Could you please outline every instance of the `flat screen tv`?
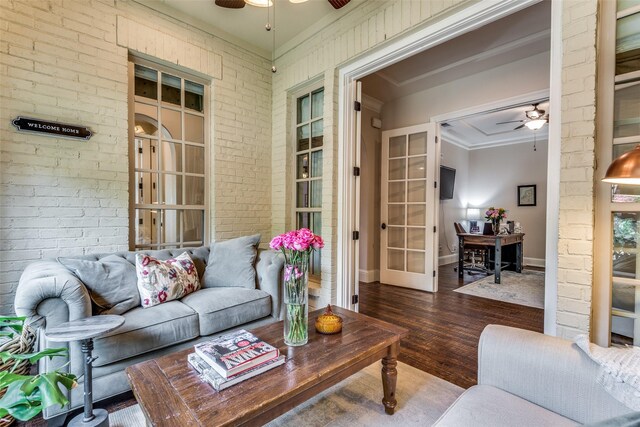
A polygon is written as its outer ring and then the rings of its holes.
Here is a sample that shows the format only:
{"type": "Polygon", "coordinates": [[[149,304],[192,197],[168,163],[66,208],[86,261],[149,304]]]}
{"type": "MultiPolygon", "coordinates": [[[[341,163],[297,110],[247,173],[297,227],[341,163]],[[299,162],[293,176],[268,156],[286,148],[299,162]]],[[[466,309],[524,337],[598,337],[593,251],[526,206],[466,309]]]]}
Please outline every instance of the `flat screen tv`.
{"type": "Polygon", "coordinates": [[[453,199],[455,178],[456,170],[452,168],[444,166],[440,166],[440,200],[446,200],[453,199]]]}

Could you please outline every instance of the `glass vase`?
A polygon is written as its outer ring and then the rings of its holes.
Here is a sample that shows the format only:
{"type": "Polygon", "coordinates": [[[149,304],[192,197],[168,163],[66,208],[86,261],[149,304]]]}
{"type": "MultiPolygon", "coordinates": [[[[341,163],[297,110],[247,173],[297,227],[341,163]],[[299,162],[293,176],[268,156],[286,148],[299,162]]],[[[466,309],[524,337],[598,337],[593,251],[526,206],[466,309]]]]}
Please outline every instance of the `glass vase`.
{"type": "Polygon", "coordinates": [[[498,221],[492,223],[492,230],[494,234],[494,235],[498,235],[500,232],[500,222],[498,221]]]}
{"type": "Polygon", "coordinates": [[[302,259],[289,263],[285,263],[284,270],[284,299],[286,314],[284,321],[284,339],[286,345],[293,346],[300,346],[306,344],[308,340],[308,275],[309,263],[308,256],[303,256],[302,259]]]}

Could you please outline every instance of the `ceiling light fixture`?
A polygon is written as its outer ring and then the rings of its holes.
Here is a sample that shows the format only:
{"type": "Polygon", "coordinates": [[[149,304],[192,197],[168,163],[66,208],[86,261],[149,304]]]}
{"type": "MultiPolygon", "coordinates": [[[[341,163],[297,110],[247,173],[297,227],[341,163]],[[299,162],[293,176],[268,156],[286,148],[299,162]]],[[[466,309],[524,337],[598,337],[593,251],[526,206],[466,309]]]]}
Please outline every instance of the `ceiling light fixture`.
{"type": "Polygon", "coordinates": [[[532,110],[526,111],[526,117],[530,119],[530,120],[534,120],[538,119],[544,115],[545,111],[543,110],[538,109],[538,103],[534,103],[536,104],[533,104],[534,109],[532,110]]]}
{"type": "Polygon", "coordinates": [[[542,128],[547,122],[547,120],[543,119],[534,119],[536,120],[532,120],[525,123],[524,124],[528,129],[533,130],[538,130],[542,128]]]}
{"type": "Polygon", "coordinates": [[[613,184],[640,185],[640,143],[634,149],[616,158],[607,169],[605,176],[601,181],[613,184]]]}
{"type": "Polygon", "coordinates": [[[245,3],[252,6],[265,8],[266,7],[271,7],[274,3],[270,0],[245,0],[245,3]]]}
{"type": "Polygon", "coordinates": [[[289,0],[290,3],[294,3],[295,4],[299,3],[303,3],[309,0],[289,0]]]}

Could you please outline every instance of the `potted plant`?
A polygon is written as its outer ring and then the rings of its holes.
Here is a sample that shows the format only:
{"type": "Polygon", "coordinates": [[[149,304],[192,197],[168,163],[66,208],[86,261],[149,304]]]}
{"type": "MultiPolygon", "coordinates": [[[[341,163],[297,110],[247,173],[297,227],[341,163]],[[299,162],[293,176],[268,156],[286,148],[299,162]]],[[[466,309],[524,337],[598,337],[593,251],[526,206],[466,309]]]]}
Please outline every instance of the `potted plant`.
{"type": "Polygon", "coordinates": [[[8,426],[13,423],[14,418],[23,421],[27,421],[39,414],[43,409],[53,405],[67,405],[68,401],[60,386],[70,389],[77,385],[75,375],[57,370],[50,372],[29,375],[31,365],[44,357],[68,357],[68,350],[64,348],[50,348],[39,351],[32,352],[36,334],[25,322],[25,317],[0,317],[0,427],[8,426]]]}

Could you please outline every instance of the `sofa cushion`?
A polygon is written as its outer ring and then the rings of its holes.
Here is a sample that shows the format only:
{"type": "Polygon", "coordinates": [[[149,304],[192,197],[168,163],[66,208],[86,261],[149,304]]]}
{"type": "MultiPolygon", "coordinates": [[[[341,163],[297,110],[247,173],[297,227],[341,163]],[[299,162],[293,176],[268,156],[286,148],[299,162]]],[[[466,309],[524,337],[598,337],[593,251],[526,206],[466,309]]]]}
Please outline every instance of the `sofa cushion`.
{"type": "Polygon", "coordinates": [[[124,313],[125,323],[119,328],[103,337],[94,339],[94,354],[99,358],[94,362],[94,366],[102,366],[148,352],[199,337],[198,317],[197,313],[189,307],[178,301],[172,301],[152,307],[146,308],[139,307],[124,313]]]}
{"type": "Polygon", "coordinates": [[[85,285],[89,292],[91,299],[97,308],[97,314],[121,314],[140,305],[140,298],[136,284],[136,267],[122,257],[115,255],[110,255],[97,260],[92,260],[72,258],[57,258],[59,262],[76,275],[85,285]]]}
{"type": "Polygon", "coordinates": [[[208,335],[271,315],[271,298],[268,293],[257,289],[231,288],[216,288],[202,289],[195,293],[184,297],[181,302],[190,307],[199,314],[200,335],[208,335]]]}
{"type": "Polygon", "coordinates": [[[241,287],[252,289],[256,287],[254,266],[257,253],[257,246],[260,240],[260,234],[250,236],[246,236],[225,241],[211,243],[208,262],[204,273],[203,288],[222,287],[241,287]]]}
{"type": "Polygon", "coordinates": [[[146,308],[180,298],[199,289],[200,283],[195,266],[188,253],[184,252],[175,258],[162,261],[142,253],[136,254],[136,271],[138,279],[137,285],[140,295],[142,306],[146,308]]]}
{"type": "Polygon", "coordinates": [[[537,427],[549,426],[558,427],[579,425],[579,423],[543,408],[519,397],[492,386],[482,385],[476,385],[464,392],[447,410],[434,425],[440,427],[476,426],[481,427],[498,427],[502,426],[537,427]]]}

